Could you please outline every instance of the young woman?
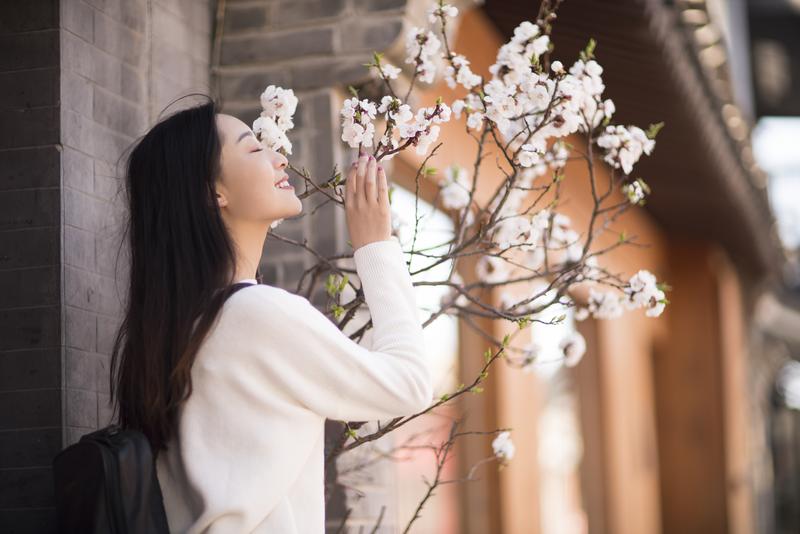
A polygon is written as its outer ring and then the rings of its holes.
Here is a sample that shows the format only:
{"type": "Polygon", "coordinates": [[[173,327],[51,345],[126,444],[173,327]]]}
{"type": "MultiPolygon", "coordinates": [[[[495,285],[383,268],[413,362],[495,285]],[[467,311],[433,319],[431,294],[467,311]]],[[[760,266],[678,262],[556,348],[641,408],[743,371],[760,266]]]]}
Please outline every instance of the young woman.
{"type": "Polygon", "coordinates": [[[257,271],[271,222],[298,214],[303,206],[287,182],[286,157],[261,145],[245,122],[216,111],[213,101],[175,113],[154,126],[136,145],[129,157],[125,182],[129,207],[127,238],[130,255],[130,285],[124,318],[112,352],[111,389],[121,425],[142,430],[152,443],[170,529],[172,533],[240,533],[321,534],[325,531],[323,453],[324,419],[351,421],[381,420],[416,413],[432,403],[432,386],[412,284],[399,242],[392,236],[386,175],[371,157],[363,155],[346,171],[346,216],[356,268],[373,323],[371,338],[358,345],[304,297],[260,282],[257,271]],[[252,283],[224,300],[224,290],[240,280],[252,283]]]}

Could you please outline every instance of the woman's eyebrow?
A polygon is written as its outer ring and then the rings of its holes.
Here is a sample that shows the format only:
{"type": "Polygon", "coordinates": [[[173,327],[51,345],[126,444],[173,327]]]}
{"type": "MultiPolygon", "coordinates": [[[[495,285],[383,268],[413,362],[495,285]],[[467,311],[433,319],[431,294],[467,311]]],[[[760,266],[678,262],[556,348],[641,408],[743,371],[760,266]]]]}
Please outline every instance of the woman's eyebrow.
{"type": "Polygon", "coordinates": [[[250,130],[247,131],[242,133],[238,138],[236,142],[237,143],[238,143],[244,138],[249,135],[253,135],[252,131],[248,131],[250,130]]]}

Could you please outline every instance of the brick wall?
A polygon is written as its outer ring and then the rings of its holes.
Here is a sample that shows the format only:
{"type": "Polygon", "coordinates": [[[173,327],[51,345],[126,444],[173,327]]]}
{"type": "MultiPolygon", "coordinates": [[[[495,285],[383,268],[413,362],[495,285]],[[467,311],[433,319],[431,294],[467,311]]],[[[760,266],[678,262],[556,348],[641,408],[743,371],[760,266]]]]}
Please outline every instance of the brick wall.
{"type": "Polygon", "coordinates": [[[0,186],[0,532],[45,532],[52,520],[50,470],[51,457],[61,448],[61,354],[60,197],[59,100],[59,9],[56,0],[39,0],[23,3],[0,3],[0,186]]]}
{"type": "Polygon", "coordinates": [[[3,3],[0,10],[0,101],[4,120],[0,135],[0,532],[53,532],[54,524],[51,466],[52,456],[85,433],[108,423],[110,414],[108,373],[111,345],[119,320],[126,287],[126,261],[123,253],[117,260],[124,209],[121,204],[118,160],[125,149],[154,122],[164,106],[177,96],[196,90],[209,93],[209,61],[213,8],[207,0],[40,0],[3,3]]]}

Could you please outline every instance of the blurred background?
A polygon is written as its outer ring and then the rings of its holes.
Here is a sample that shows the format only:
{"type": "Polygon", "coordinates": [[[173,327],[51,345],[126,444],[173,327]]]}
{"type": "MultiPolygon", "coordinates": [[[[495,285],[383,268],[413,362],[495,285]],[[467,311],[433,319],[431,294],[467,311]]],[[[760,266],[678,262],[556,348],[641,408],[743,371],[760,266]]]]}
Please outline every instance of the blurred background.
{"type": "MultiPolygon", "coordinates": [[[[667,310],[655,320],[633,312],[610,322],[569,318],[559,327],[533,328],[528,335],[555,350],[561,338],[576,328],[587,340],[587,353],[576,367],[566,368],[557,360],[525,372],[502,365],[495,366],[480,395],[472,395],[381,440],[378,448],[343,457],[328,478],[338,480],[327,510],[328,532],[373,532],[402,532],[423,495],[436,463],[428,450],[385,455],[423,432],[425,443],[445,440],[450,419],[465,413],[470,431],[510,427],[517,454],[503,470],[490,461],[492,436],[470,435],[459,441],[442,476],[462,480],[476,465],[472,479],[440,486],[411,531],[423,533],[629,534],[800,533],[800,2],[792,0],[564,0],[554,29],[555,57],[568,67],[593,37],[608,96],[617,104],[614,122],[643,126],[664,120],[654,153],[634,169],[653,188],[646,207],[629,212],[614,230],[634,233],[647,245],[610,254],[604,264],[629,276],[644,267],[671,285],[667,310]]],[[[404,53],[404,30],[427,23],[428,0],[11,0],[0,2],[0,435],[0,533],[54,532],[51,457],[85,433],[109,423],[108,363],[125,291],[126,257],[119,249],[124,208],[120,191],[120,156],[178,97],[197,91],[217,96],[224,110],[251,124],[260,111],[258,96],[269,83],[293,89],[301,100],[292,132],[292,164],[320,181],[353,157],[340,140],[338,111],[350,85],[378,99],[382,90],[362,64],[377,50],[409,75],[404,53]]],[[[538,0],[453,1],[461,15],[449,30],[452,45],[483,76],[519,22],[536,19],[538,0]]],[[[509,325],[488,321],[473,325],[447,315],[425,329],[440,394],[476,377],[488,344],[481,331],[501,339],[509,325]]],[[[307,198],[303,216],[282,222],[275,233],[307,242],[320,254],[331,256],[350,252],[342,211],[307,198]]],[[[314,255],[269,237],[260,269],[266,283],[296,290],[303,271],[317,262],[314,255]]],[[[397,226],[414,219],[417,155],[403,153],[390,162],[397,226]]],[[[432,246],[453,231],[455,220],[439,204],[434,176],[419,183],[422,241],[432,246]]],[[[455,122],[442,128],[443,148],[432,165],[471,164],[477,150],[455,122]]],[[[586,170],[574,165],[567,168],[566,212],[577,224],[586,219],[586,170]]],[[[447,102],[464,95],[438,80],[415,93],[413,106],[429,105],[441,94],[447,102]]],[[[442,292],[418,288],[421,314],[434,312],[442,292]]],[[[321,308],[327,305],[324,287],[309,288],[308,297],[321,308]]],[[[465,281],[475,280],[473,263],[457,266],[465,281]]],[[[326,423],[331,440],[341,432],[341,422],[326,423]]],[[[488,175],[480,187],[490,189],[500,177],[488,175]]],[[[166,111],[192,102],[184,98],[166,111]]]]}

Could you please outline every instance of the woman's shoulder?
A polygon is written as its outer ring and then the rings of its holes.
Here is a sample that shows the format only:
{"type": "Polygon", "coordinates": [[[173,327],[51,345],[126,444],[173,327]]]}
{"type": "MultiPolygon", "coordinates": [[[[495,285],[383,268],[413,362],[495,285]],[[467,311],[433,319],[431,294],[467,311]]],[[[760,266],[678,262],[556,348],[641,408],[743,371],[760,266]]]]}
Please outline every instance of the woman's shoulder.
{"type": "Polygon", "coordinates": [[[251,284],[250,286],[240,289],[230,296],[225,304],[226,308],[242,311],[252,310],[261,313],[281,313],[285,314],[304,305],[305,298],[280,287],[264,284],[251,284]]]}

